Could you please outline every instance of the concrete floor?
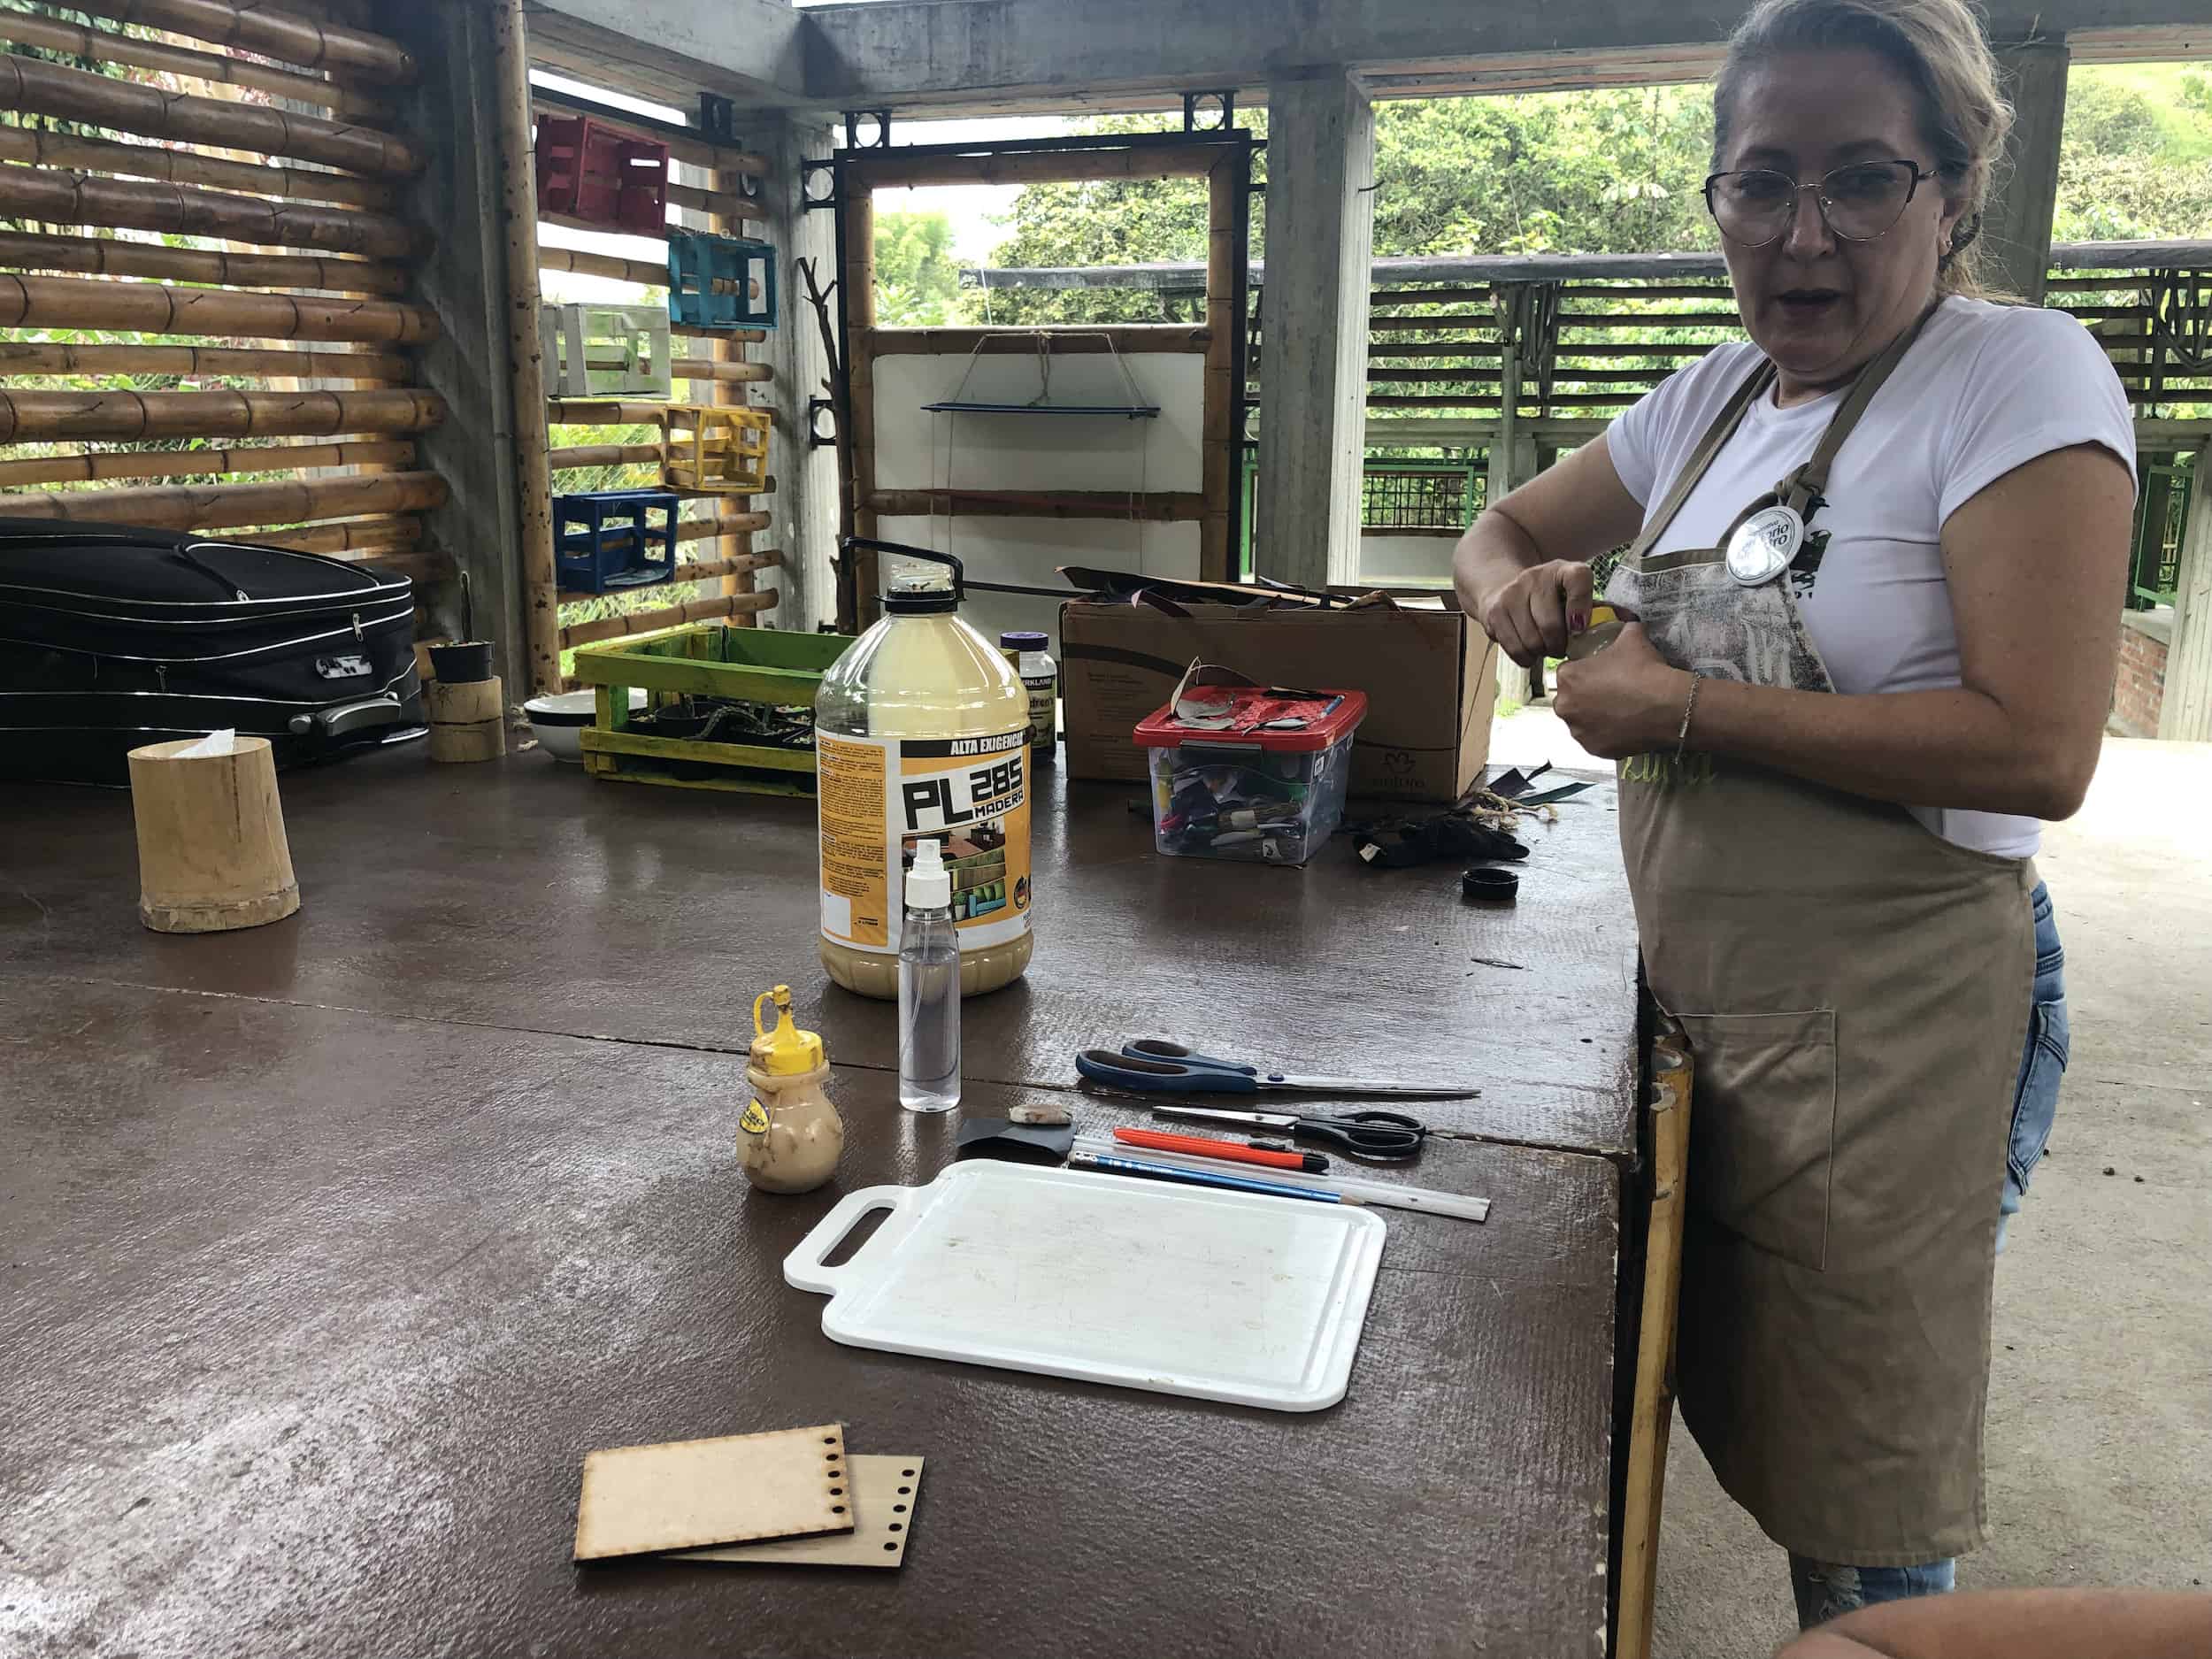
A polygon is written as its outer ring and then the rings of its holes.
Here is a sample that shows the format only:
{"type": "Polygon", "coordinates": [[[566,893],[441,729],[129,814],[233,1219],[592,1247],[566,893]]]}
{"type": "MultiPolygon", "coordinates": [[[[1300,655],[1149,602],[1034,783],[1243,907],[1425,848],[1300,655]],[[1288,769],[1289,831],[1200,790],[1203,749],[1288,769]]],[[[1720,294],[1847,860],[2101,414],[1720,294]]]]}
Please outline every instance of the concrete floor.
{"type": "MultiPolygon", "coordinates": [[[[2054,895],[2067,953],[2073,1051],[2052,1144],[1998,1266],[1988,1446],[1989,1544],[1960,1564],[1961,1587],[2114,1585],[2177,1588],[2212,1586],[2212,747],[2110,740],[2085,811],[2048,833],[2039,866],[2054,895]]],[[[1722,1494],[1679,1424],[1672,1445],[1658,1583],[1656,1651],[1673,1659],[1762,1659],[1794,1630],[1784,1557],[1722,1494]]],[[[1541,733],[1509,731],[1536,710],[1500,724],[1514,751],[1541,733]]]]}

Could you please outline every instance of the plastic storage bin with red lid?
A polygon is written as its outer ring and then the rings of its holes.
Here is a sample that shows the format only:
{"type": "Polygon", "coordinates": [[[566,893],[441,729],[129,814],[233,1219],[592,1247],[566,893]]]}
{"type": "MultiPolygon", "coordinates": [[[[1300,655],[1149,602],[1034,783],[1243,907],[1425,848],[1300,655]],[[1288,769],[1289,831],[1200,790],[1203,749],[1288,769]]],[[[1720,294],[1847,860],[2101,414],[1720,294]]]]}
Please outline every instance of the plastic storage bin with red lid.
{"type": "Polygon", "coordinates": [[[1259,686],[1227,670],[1194,664],[1171,700],[1135,728],[1134,740],[1149,752],[1156,849],[1164,854],[1302,865],[1327,842],[1343,817],[1355,732],[1367,712],[1363,693],[1259,686]]]}

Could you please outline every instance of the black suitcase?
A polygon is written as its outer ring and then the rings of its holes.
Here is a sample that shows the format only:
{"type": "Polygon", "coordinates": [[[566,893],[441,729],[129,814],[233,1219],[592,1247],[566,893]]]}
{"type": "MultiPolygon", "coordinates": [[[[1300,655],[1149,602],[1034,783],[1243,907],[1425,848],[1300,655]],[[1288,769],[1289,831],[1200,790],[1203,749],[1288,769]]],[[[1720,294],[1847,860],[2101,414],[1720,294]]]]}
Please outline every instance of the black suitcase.
{"type": "Polygon", "coordinates": [[[294,551],[131,526],[0,518],[0,778],[124,784],[131,748],[228,727],[271,741],[279,766],[299,764],[425,734],[412,647],[412,582],[373,566],[294,551]]]}

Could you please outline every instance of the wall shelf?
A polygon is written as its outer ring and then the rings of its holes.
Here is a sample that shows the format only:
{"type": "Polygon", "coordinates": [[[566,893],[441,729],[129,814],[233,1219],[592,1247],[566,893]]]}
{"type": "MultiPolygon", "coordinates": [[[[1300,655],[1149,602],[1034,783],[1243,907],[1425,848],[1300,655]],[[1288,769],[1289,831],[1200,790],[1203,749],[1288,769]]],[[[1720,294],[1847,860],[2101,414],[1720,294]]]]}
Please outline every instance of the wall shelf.
{"type": "Polygon", "coordinates": [[[1004,415],[1036,415],[1105,417],[1156,419],[1162,412],[1158,404],[1102,405],[998,403],[947,400],[923,404],[923,411],[1004,415]]]}

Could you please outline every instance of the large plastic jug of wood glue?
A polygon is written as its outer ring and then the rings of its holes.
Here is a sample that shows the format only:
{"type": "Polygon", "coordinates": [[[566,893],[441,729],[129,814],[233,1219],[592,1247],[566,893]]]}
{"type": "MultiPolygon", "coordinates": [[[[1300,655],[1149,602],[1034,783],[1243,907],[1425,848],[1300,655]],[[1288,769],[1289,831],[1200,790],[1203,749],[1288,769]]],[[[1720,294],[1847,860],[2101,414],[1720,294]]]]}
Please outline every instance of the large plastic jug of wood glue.
{"type": "Polygon", "coordinates": [[[962,995],[970,996],[1007,986],[1025,970],[1032,955],[1031,810],[1028,692],[1003,656],[956,613],[964,590],[961,563],[952,556],[895,543],[846,537],[846,557],[864,548],[886,556],[892,573],[880,618],[826,672],[815,703],[819,841],[820,957],[832,979],[851,992],[895,1001],[905,879],[920,839],[938,839],[952,883],[952,911],[960,944],[962,995]]]}

